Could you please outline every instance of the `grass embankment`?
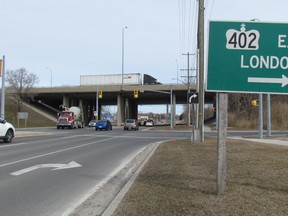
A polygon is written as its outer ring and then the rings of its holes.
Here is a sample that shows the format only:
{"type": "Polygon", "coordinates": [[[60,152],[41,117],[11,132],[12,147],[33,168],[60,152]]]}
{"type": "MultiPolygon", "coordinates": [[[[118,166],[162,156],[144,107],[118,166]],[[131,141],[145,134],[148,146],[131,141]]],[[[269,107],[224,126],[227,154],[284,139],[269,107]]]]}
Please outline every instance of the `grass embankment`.
{"type": "Polygon", "coordinates": [[[7,100],[6,102],[5,111],[5,118],[8,122],[12,123],[14,127],[18,128],[29,127],[52,127],[56,125],[56,123],[34,111],[23,106],[21,112],[27,112],[28,114],[28,118],[26,124],[24,119],[20,119],[18,123],[17,114],[17,106],[14,104],[13,104],[7,100]]]}
{"type": "Polygon", "coordinates": [[[288,159],[287,157],[288,151],[287,147],[253,143],[249,143],[242,141],[229,140],[227,151],[227,188],[224,195],[217,195],[216,186],[216,167],[217,147],[215,139],[209,139],[204,142],[206,143],[194,144],[187,140],[183,141],[171,142],[161,144],[146,165],[114,213],[114,216],[131,215],[143,216],[152,215],[156,216],[195,215],[220,215],[224,216],[237,215],[288,215],[287,201],[288,197],[288,159]]]}

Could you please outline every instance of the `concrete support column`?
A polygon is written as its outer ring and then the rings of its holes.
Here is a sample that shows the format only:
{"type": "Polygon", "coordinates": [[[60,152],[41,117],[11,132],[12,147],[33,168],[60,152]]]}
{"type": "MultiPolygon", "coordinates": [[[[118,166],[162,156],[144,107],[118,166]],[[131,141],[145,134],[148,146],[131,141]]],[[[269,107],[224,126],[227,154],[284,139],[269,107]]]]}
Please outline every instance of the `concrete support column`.
{"type": "Polygon", "coordinates": [[[125,98],[125,107],[124,120],[125,122],[125,119],[130,118],[130,114],[131,116],[130,111],[130,102],[128,98],[125,98]]]}
{"type": "Polygon", "coordinates": [[[79,99],[79,106],[82,113],[82,117],[81,121],[82,119],[82,124],[85,124],[86,123],[86,119],[88,118],[84,117],[88,114],[86,114],[87,112],[85,108],[84,110],[84,103],[82,99],[79,99]]]}
{"type": "Polygon", "coordinates": [[[70,106],[70,98],[66,95],[63,96],[63,100],[62,104],[68,107],[70,106]]]}
{"type": "Polygon", "coordinates": [[[71,98],[70,100],[71,102],[70,106],[80,106],[80,102],[76,99],[75,98],[71,98]]]}
{"type": "Polygon", "coordinates": [[[123,99],[125,98],[122,99],[125,100],[124,111],[125,109],[124,114],[124,120],[127,119],[138,119],[138,105],[137,101],[132,99],[127,98],[123,99]]]}
{"type": "Polygon", "coordinates": [[[89,120],[95,119],[94,115],[95,107],[95,103],[94,103],[90,101],[89,104],[89,118],[90,116],[89,120]]]}
{"type": "Polygon", "coordinates": [[[117,97],[117,126],[121,126],[121,123],[124,122],[125,106],[124,102],[124,98],[120,95],[122,94],[118,94],[117,97]]]}
{"type": "Polygon", "coordinates": [[[176,95],[174,94],[171,96],[173,97],[172,101],[173,107],[172,111],[173,110],[172,116],[173,114],[173,120],[172,124],[175,125],[176,125],[175,117],[176,115],[176,95]]]}
{"type": "Polygon", "coordinates": [[[129,113],[128,118],[137,119],[138,119],[138,105],[137,101],[133,100],[128,101],[130,102],[129,105],[129,113]]]}
{"type": "Polygon", "coordinates": [[[79,108],[80,106],[83,110],[83,100],[81,99],[79,99],[79,108]]]}

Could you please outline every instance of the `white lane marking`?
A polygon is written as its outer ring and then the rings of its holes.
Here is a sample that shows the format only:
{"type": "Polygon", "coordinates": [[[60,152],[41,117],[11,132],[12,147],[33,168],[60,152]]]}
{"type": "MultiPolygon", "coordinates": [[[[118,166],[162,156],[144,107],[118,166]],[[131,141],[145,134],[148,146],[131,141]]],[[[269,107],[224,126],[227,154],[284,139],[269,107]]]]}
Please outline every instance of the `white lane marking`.
{"type": "Polygon", "coordinates": [[[69,162],[71,163],[65,164],[40,164],[36,165],[23,169],[17,171],[9,174],[16,176],[21,175],[28,172],[42,168],[55,168],[51,170],[58,170],[74,168],[81,167],[83,166],[79,164],[74,161],[69,162]]]}
{"type": "Polygon", "coordinates": [[[43,157],[46,156],[47,156],[63,152],[80,148],[95,144],[103,141],[106,141],[111,140],[116,138],[114,136],[113,138],[109,138],[102,140],[97,141],[88,143],[81,145],[68,148],[55,151],[39,155],[33,156],[34,157],[25,158],[20,160],[9,162],[10,163],[1,164],[0,167],[4,167],[6,166],[15,164],[30,160],[43,157]]]}
{"type": "Polygon", "coordinates": [[[1,144],[0,148],[2,148],[11,147],[20,145],[27,144],[26,142],[22,142],[24,143],[11,144],[7,144],[2,146],[1,144]]]}
{"type": "MultiPolygon", "coordinates": [[[[142,138],[149,139],[161,139],[161,137],[147,137],[133,136],[135,137],[128,136],[128,134],[125,136],[108,136],[104,134],[102,135],[95,135],[98,137],[109,137],[106,139],[93,142],[92,142],[78,146],[70,147],[71,148],[62,149],[57,151],[51,152],[45,154],[37,155],[32,157],[26,158],[20,160],[14,161],[8,163],[2,164],[0,164],[0,167],[4,167],[6,166],[15,164],[30,160],[38,158],[55,154],[71,150],[75,149],[80,148],[98,143],[104,141],[106,141],[118,138],[133,138],[144,139],[142,138]]],[[[179,137],[175,137],[171,136],[173,137],[167,137],[163,138],[162,136],[163,141],[171,140],[172,138],[177,139],[184,139],[179,137]]],[[[12,146],[21,145],[19,144],[12,144],[14,145],[9,145],[12,146]]],[[[88,136],[86,135],[79,135],[82,136],[88,136]]],[[[78,134],[77,136],[79,136],[78,134]]],[[[92,136],[94,136],[93,134],[92,136]]]]}

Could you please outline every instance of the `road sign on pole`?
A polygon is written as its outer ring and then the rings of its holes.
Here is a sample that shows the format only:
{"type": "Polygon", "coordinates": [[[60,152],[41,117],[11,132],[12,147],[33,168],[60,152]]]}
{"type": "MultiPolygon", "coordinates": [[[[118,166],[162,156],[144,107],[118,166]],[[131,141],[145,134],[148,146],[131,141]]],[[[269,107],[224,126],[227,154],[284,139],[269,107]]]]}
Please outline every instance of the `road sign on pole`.
{"type": "Polygon", "coordinates": [[[208,58],[207,81],[207,91],[226,92],[240,92],[263,93],[271,93],[284,94],[288,93],[288,44],[288,23],[240,22],[232,22],[210,21],[209,26],[209,45],[208,58]]]}
{"type": "Polygon", "coordinates": [[[194,104],[198,104],[199,100],[198,97],[199,99],[198,94],[199,93],[197,93],[193,92],[195,93],[190,93],[189,96],[189,103],[192,104],[190,103],[194,104]]]}

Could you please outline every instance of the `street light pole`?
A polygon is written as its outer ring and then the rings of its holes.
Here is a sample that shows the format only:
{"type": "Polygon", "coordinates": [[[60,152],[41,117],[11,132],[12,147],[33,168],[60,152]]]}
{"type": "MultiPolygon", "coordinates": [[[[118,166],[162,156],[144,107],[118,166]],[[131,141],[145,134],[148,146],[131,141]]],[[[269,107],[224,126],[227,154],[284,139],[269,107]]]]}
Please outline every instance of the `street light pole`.
{"type": "Polygon", "coordinates": [[[122,88],[123,90],[124,78],[124,30],[128,28],[126,26],[122,28],[122,88]]]}
{"type": "Polygon", "coordinates": [[[50,79],[51,89],[52,87],[52,70],[48,67],[45,68],[50,72],[50,79]]]}
{"type": "Polygon", "coordinates": [[[178,80],[179,78],[178,73],[179,73],[178,60],[176,59],[175,58],[177,68],[176,66],[176,68],[177,78],[176,76],[177,80],[177,84],[178,84],[178,80]]]}

